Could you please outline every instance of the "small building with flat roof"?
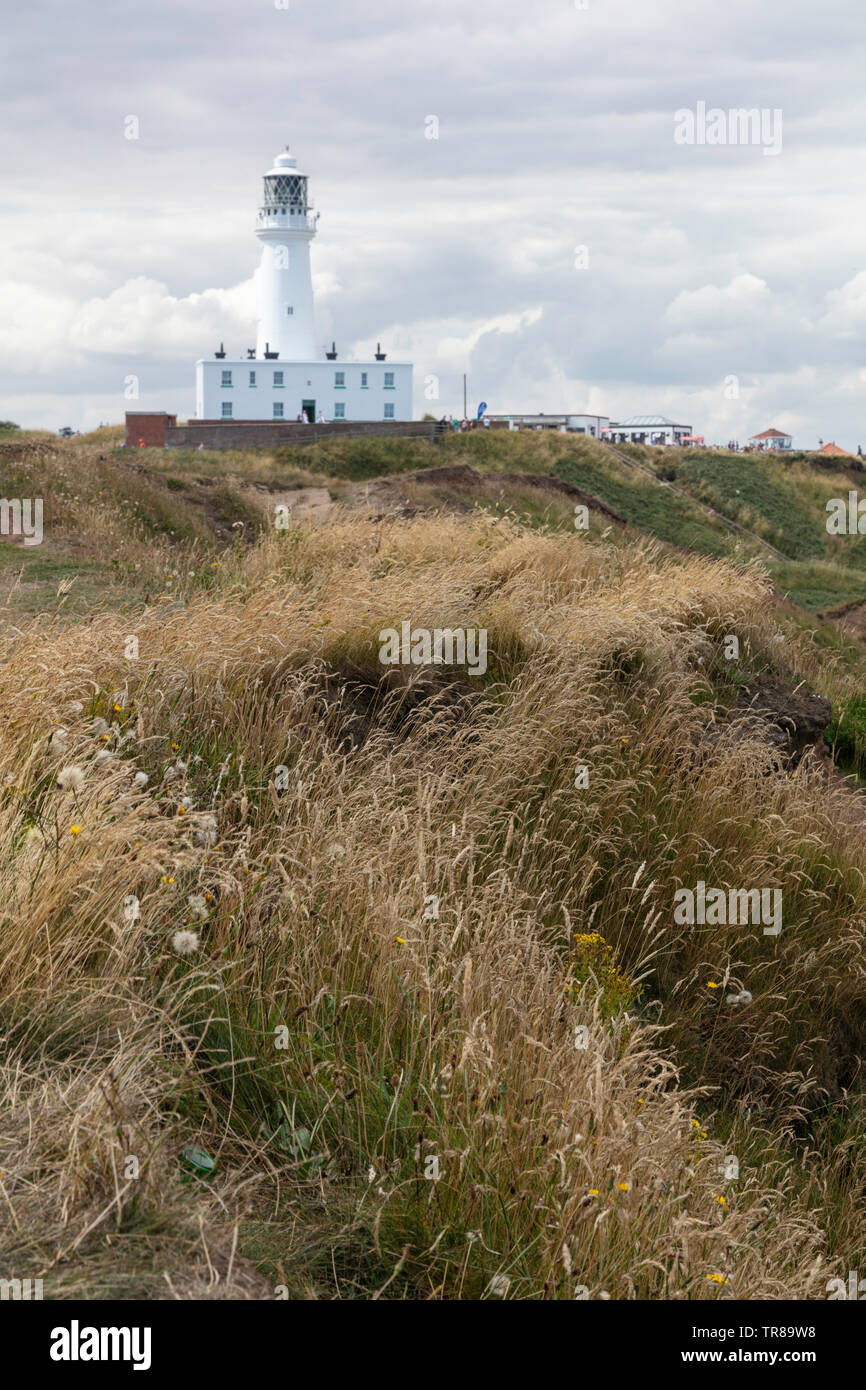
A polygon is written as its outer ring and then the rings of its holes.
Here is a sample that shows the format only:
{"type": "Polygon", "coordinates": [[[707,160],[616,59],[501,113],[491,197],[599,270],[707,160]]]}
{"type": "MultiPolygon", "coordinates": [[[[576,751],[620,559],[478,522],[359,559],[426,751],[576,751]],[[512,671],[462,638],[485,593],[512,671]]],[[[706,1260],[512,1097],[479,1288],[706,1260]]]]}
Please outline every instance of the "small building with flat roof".
{"type": "Polygon", "coordinates": [[[688,424],[680,424],[660,415],[637,415],[622,423],[610,422],[608,428],[602,431],[602,437],[612,443],[622,443],[676,445],[694,441],[692,426],[688,424]]]}
{"type": "Polygon", "coordinates": [[[530,413],[522,412],[511,412],[507,414],[497,414],[486,412],[485,418],[490,421],[491,426],[502,428],[526,428],[559,430],[599,437],[603,428],[609,424],[609,417],[585,413],[565,413],[547,414],[543,412],[530,413]]]}

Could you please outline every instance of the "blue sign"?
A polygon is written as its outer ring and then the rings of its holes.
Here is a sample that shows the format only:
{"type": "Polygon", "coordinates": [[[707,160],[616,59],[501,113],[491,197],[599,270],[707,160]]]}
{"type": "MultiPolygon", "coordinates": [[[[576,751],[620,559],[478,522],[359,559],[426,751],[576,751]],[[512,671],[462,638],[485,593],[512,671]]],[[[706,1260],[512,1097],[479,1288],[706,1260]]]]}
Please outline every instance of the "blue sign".
{"type": "Polygon", "coordinates": [[[488,407],[486,402],[481,402],[478,408],[477,419],[481,420],[488,407]]]}

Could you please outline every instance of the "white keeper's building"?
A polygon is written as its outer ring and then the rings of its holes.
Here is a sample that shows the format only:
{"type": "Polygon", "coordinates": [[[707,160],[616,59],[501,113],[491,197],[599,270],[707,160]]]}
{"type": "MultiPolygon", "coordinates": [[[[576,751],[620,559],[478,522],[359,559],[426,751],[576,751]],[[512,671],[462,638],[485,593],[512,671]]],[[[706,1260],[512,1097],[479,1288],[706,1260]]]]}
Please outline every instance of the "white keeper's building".
{"type": "Polygon", "coordinates": [[[259,319],[256,346],[238,358],[227,355],[222,344],[213,358],[201,359],[196,363],[196,418],[211,421],[375,421],[412,420],[413,364],[389,361],[379,348],[372,361],[339,360],[336,349],[316,351],[310,247],[316,233],[319,214],[310,210],[307,175],[301,172],[287,146],[264,177],[264,194],[254,230],[262,245],[259,319]]]}

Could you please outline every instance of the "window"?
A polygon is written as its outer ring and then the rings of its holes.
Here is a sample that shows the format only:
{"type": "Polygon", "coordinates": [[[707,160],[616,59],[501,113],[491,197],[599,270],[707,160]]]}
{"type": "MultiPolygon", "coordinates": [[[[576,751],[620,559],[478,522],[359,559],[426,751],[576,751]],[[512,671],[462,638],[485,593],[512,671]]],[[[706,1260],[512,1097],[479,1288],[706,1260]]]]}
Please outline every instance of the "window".
{"type": "Polygon", "coordinates": [[[280,419],[284,418],[284,406],[283,402],[273,402],[273,419],[280,419]]]}
{"type": "Polygon", "coordinates": [[[256,387],[256,371],[251,370],[249,374],[249,387],[256,387]]]}
{"type": "Polygon", "coordinates": [[[361,389],[368,389],[368,372],[361,372],[361,389]]]}
{"type": "Polygon", "coordinates": [[[233,412],[233,404],[229,400],[222,403],[221,413],[223,419],[228,419],[232,418],[233,412]]]}
{"type": "Polygon", "coordinates": [[[345,372],[341,371],[337,371],[335,374],[335,389],[345,389],[345,372]]]}
{"type": "Polygon", "coordinates": [[[384,418],[387,420],[391,420],[395,419],[395,408],[393,403],[387,403],[384,407],[384,418]]]}
{"type": "Polygon", "coordinates": [[[299,173],[291,174],[267,175],[264,180],[265,192],[264,210],[272,211],[306,212],[308,203],[307,194],[307,176],[299,173]]]}
{"type": "Polygon", "coordinates": [[[293,316],[294,312],[293,306],[287,306],[287,315],[289,316],[293,316]]]}
{"type": "Polygon", "coordinates": [[[221,386],[224,388],[228,388],[232,387],[232,371],[223,369],[221,373],[221,386]]]}
{"type": "Polygon", "coordinates": [[[284,385],[284,374],[282,370],[275,370],[273,376],[273,384],[274,388],[282,388],[284,385]]]}
{"type": "Polygon", "coordinates": [[[345,402],[337,402],[334,407],[334,419],[346,419],[345,406],[345,402]]]}
{"type": "Polygon", "coordinates": [[[384,385],[384,389],[395,389],[395,375],[393,371],[390,372],[386,371],[385,374],[384,385]]]}

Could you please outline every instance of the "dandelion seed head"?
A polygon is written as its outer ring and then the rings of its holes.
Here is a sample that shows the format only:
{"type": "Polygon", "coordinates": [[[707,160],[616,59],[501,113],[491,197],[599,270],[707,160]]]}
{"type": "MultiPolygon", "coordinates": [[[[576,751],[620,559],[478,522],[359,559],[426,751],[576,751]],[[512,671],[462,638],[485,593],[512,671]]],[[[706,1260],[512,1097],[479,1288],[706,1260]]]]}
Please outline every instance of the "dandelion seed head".
{"type": "Polygon", "coordinates": [[[178,955],[185,956],[192,955],[199,949],[200,941],[198,932],[187,930],[178,930],[173,934],[172,942],[173,948],[178,955]]]}
{"type": "Polygon", "coordinates": [[[79,791],[84,785],[84,775],[82,770],[79,766],[72,765],[61,770],[57,777],[56,785],[59,790],[64,790],[79,791]]]}
{"type": "Polygon", "coordinates": [[[492,1296],[499,1297],[504,1297],[508,1294],[511,1284],[509,1276],[502,1274],[495,1274],[490,1280],[488,1286],[488,1290],[492,1296]]]}

